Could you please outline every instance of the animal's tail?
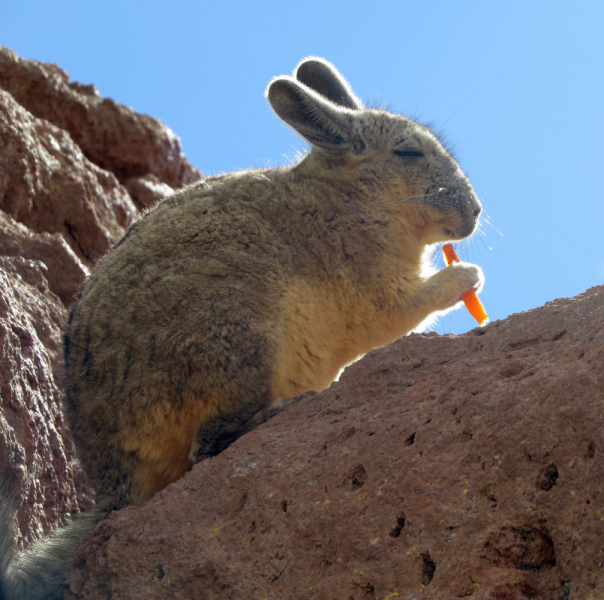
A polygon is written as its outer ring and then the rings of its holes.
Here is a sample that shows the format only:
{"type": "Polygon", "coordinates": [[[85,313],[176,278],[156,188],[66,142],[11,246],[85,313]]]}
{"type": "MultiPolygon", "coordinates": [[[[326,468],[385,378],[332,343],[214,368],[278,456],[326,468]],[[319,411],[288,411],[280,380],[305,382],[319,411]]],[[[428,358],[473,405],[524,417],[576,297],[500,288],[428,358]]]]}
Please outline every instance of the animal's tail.
{"type": "Polygon", "coordinates": [[[73,559],[85,535],[92,531],[100,521],[104,519],[110,510],[99,506],[74,517],[70,523],[58,529],[36,545],[33,549],[15,558],[12,544],[13,540],[13,521],[15,512],[19,504],[19,498],[13,495],[3,499],[5,503],[0,510],[0,600],[62,600],[66,589],[67,563],[73,559]]]}

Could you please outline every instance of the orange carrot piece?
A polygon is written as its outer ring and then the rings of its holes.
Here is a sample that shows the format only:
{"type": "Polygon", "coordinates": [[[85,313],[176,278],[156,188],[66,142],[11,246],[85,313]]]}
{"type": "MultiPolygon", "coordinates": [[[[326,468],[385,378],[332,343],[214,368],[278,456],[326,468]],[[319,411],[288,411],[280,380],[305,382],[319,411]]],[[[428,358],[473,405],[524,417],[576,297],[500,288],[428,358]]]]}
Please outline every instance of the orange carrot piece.
{"type": "MultiPolygon", "coordinates": [[[[487,314],[474,289],[470,289],[462,294],[462,299],[466,307],[470,313],[477,321],[481,325],[485,324],[488,320],[487,314]]],[[[451,243],[443,245],[443,250],[447,264],[450,265],[454,262],[461,262],[451,243]]]]}
{"type": "Polygon", "coordinates": [[[452,244],[448,243],[443,246],[443,252],[448,266],[454,262],[458,263],[461,262],[452,244]]]}
{"type": "Polygon", "coordinates": [[[488,316],[484,307],[478,297],[475,290],[473,289],[462,294],[462,299],[469,312],[477,321],[479,325],[484,325],[488,320],[488,316]]]}

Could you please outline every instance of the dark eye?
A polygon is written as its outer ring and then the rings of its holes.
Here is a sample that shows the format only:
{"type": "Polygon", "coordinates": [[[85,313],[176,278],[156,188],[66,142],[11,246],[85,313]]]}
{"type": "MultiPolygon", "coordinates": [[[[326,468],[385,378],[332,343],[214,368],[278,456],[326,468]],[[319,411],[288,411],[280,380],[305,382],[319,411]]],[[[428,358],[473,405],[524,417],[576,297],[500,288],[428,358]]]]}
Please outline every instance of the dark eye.
{"type": "Polygon", "coordinates": [[[401,157],[409,157],[414,158],[418,157],[422,157],[425,155],[421,152],[417,151],[411,151],[393,150],[394,154],[401,157]]]}

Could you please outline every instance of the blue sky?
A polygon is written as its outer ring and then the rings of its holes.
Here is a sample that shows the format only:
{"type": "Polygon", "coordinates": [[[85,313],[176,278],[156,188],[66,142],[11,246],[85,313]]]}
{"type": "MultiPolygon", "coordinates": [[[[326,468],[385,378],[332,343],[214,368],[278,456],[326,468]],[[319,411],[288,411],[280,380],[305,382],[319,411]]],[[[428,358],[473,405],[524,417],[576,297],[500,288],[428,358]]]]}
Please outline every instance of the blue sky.
{"type": "MultiPolygon", "coordinates": [[[[1,0],[0,42],[27,58],[59,64],[74,80],[95,84],[103,95],[164,120],[181,138],[187,156],[203,173],[212,174],[233,169],[282,165],[306,144],[273,114],[263,94],[267,83],[274,75],[289,74],[301,58],[310,54],[324,56],[338,67],[363,101],[381,104],[430,124],[445,136],[482,200],[486,217],[482,232],[461,246],[461,257],[482,266],[487,279],[482,299],[492,321],[563,296],[572,296],[604,281],[604,205],[601,180],[604,169],[604,2],[585,0],[576,3],[526,0],[504,2],[378,1],[233,2],[106,0],[102,2],[1,0]]],[[[460,333],[476,326],[464,308],[443,318],[436,331],[460,333]]]]}

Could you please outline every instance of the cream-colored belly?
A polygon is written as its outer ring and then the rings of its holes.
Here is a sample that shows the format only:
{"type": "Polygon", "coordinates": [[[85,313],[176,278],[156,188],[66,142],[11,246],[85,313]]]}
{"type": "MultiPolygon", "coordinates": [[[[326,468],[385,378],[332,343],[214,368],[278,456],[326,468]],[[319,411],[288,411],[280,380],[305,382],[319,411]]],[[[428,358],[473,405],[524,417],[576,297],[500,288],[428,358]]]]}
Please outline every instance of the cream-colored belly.
{"type": "Polygon", "coordinates": [[[328,289],[312,286],[305,282],[297,282],[290,286],[281,304],[280,313],[283,317],[279,331],[280,341],[271,388],[271,400],[290,398],[310,389],[319,391],[325,389],[336,379],[341,369],[372,349],[390,342],[398,336],[380,317],[372,303],[337,294],[328,289]]]}

